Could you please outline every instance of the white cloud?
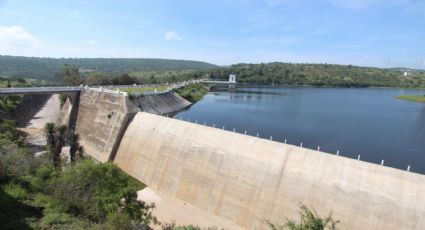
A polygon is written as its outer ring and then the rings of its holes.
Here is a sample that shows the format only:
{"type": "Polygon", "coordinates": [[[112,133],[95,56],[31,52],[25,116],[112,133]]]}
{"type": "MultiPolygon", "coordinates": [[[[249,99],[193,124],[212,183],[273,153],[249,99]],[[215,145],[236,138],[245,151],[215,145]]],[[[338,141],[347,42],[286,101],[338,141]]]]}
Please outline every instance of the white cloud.
{"type": "Polygon", "coordinates": [[[423,64],[425,67],[425,60],[423,60],[423,64]]]}
{"type": "Polygon", "coordinates": [[[182,37],[174,31],[170,31],[165,34],[165,39],[170,41],[171,40],[182,40],[182,37]]]}
{"type": "Polygon", "coordinates": [[[28,50],[39,47],[39,42],[37,38],[27,31],[21,27],[17,26],[0,26],[0,53],[5,54],[17,55],[21,55],[28,54],[28,50]]]}
{"type": "Polygon", "coordinates": [[[82,39],[81,44],[90,45],[95,45],[96,43],[96,41],[94,40],[83,40],[82,39]]]}

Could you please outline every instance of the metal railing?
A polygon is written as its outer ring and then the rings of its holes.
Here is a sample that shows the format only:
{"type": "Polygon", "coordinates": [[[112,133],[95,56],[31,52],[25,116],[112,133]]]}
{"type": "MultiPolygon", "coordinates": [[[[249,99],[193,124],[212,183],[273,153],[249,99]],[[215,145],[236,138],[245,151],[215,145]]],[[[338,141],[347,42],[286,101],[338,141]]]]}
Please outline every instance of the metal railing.
{"type": "MultiPolygon", "coordinates": [[[[317,149],[312,149],[304,147],[303,146],[303,142],[300,142],[299,146],[298,145],[290,144],[288,143],[286,138],[281,141],[275,139],[274,140],[272,136],[263,138],[259,133],[255,133],[252,135],[248,134],[247,129],[242,132],[238,132],[235,128],[226,130],[226,128],[223,124],[223,126],[214,124],[209,125],[205,122],[198,122],[198,120],[193,121],[193,119],[191,122],[190,118],[185,119],[184,120],[182,116],[178,117],[174,116],[170,116],[167,114],[155,114],[158,115],[165,116],[169,118],[180,120],[186,122],[193,123],[209,127],[237,133],[244,135],[246,135],[271,141],[295,146],[315,151],[321,152],[321,148],[322,147],[318,146],[317,149]]],[[[373,164],[377,164],[381,166],[385,166],[384,165],[385,160],[383,158],[379,163],[375,162],[363,161],[365,162],[373,164]]],[[[353,159],[347,156],[344,156],[340,155],[340,150],[336,150],[335,156],[345,157],[351,159],[353,159]]],[[[411,172],[411,167],[412,166],[408,165],[405,171],[407,172],[411,172]]],[[[355,160],[361,161],[361,155],[357,155],[357,159],[353,160],[355,160]]],[[[325,152],[324,153],[332,154],[333,153],[325,152]]],[[[397,168],[397,169],[402,170],[402,169],[397,168]]],[[[392,167],[390,168],[394,168],[396,167],[392,167]]]]}

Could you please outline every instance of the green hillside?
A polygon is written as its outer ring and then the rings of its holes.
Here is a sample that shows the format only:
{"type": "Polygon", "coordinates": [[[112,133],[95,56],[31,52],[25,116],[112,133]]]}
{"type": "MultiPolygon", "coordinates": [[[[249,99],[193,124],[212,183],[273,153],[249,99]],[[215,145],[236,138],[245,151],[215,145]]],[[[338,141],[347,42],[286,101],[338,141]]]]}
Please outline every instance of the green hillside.
{"type": "Polygon", "coordinates": [[[401,68],[385,69],[387,68],[362,67],[347,65],[321,64],[297,64],[274,62],[276,63],[258,64],[247,64],[243,63],[229,66],[230,67],[211,70],[209,73],[212,78],[222,79],[226,79],[230,73],[236,74],[238,83],[251,83],[263,85],[272,84],[295,85],[330,86],[339,87],[402,87],[425,88],[425,72],[421,70],[409,70],[409,74],[405,77],[404,72],[401,68]]]}
{"type": "Polygon", "coordinates": [[[0,56],[0,76],[19,78],[49,79],[53,79],[55,74],[61,71],[61,69],[64,65],[79,66],[81,71],[86,72],[99,71],[107,73],[118,73],[140,71],[182,70],[195,70],[216,67],[218,66],[204,62],[184,60],[158,59],[136,58],[53,58],[24,57],[16,56],[0,56]]]}

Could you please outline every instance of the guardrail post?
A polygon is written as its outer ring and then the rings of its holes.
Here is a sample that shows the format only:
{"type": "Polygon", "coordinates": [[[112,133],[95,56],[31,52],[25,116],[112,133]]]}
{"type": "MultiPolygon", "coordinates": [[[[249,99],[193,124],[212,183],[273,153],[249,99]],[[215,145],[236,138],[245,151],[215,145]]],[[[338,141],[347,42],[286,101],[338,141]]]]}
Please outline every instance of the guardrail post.
{"type": "Polygon", "coordinates": [[[233,132],[235,132],[235,128],[234,127],[233,132]]]}
{"type": "Polygon", "coordinates": [[[224,131],[225,127],[225,126],[223,126],[222,128],[224,131]]]}
{"type": "Polygon", "coordinates": [[[357,160],[360,160],[360,156],[359,154],[357,160]]]}
{"type": "Polygon", "coordinates": [[[259,133],[257,133],[257,139],[259,137],[259,133]]]}
{"type": "Polygon", "coordinates": [[[246,129],[244,132],[245,136],[247,133],[246,129]]]}
{"type": "Polygon", "coordinates": [[[339,150],[337,150],[336,155],[339,156],[339,150]]]}
{"type": "Polygon", "coordinates": [[[303,147],[303,143],[301,141],[300,146],[301,147],[303,147]]]}
{"type": "Polygon", "coordinates": [[[320,146],[318,146],[317,151],[320,151],[320,146]]]}
{"type": "Polygon", "coordinates": [[[287,139],[284,139],[284,143],[286,144],[287,143],[287,139]]]}
{"type": "Polygon", "coordinates": [[[272,136],[270,136],[270,140],[272,140],[272,136]]]}
{"type": "Polygon", "coordinates": [[[407,172],[410,172],[410,165],[408,165],[407,170],[407,172]]]}
{"type": "Polygon", "coordinates": [[[381,160],[381,166],[385,165],[384,164],[384,160],[381,160]]]}

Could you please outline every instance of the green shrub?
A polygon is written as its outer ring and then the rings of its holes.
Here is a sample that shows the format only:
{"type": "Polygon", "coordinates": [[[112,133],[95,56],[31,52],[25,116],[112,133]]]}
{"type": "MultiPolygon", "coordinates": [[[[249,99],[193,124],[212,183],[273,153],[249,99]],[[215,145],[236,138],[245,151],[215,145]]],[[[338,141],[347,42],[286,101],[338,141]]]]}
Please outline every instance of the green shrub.
{"type": "Polygon", "coordinates": [[[99,222],[104,221],[109,213],[116,212],[120,206],[120,201],[129,190],[134,193],[140,188],[136,187],[131,181],[130,177],[121,171],[118,167],[111,163],[96,164],[89,160],[86,160],[81,162],[74,167],[69,168],[61,173],[59,177],[53,181],[51,194],[55,199],[58,206],[62,211],[87,217],[92,221],[99,222]]]}
{"type": "Polygon", "coordinates": [[[25,199],[26,198],[28,194],[27,190],[20,185],[20,184],[13,182],[12,182],[5,185],[4,190],[7,194],[16,199],[21,200],[25,199]]]}
{"type": "Polygon", "coordinates": [[[59,96],[60,108],[62,108],[65,103],[67,99],[67,96],[63,94],[60,94],[59,96]]]}
{"type": "Polygon", "coordinates": [[[203,96],[207,94],[209,90],[207,86],[205,84],[201,83],[197,83],[195,84],[191,84],[184,87],[176,90],[176,91],[180,96],[193,103],[199,101],[203,98],[203,96]]]}
{"type": "Polygon", "coordinates": [[[292,220],[287,220],[285,224],[281,225],[272,223],[267,220],[269,227],[273,230],[323,230],[327,229],[331,230],[335,230],[336,226],[339,221],[335,221],[332,216],[331,212],[327,217],[323,218],[317,214],[314,210],[312,211],[308,209],[304,204],[299,208],[301,209],[300,214],[300,222],[296,224],[296,221],[292,220]]]}

